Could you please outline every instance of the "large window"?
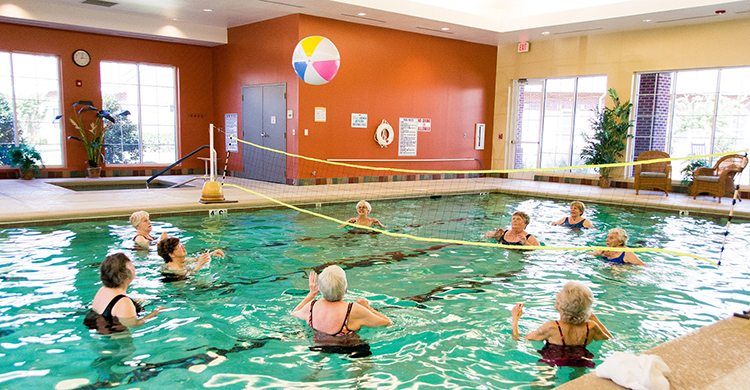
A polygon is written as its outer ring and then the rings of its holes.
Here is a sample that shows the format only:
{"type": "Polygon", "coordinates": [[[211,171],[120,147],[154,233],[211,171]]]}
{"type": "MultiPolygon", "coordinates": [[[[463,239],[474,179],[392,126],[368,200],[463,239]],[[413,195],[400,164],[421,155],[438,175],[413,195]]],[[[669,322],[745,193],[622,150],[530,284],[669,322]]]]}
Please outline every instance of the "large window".
{"type": "Polygon", "coordinates": [[[560,167],[581,165],[580,151],[584,144],[584,134],[592,134],[591,120],[595,115],[595,109],[603,105],[607,87],[607,76],[588,76],[582,77],[518,80],[515,84],[515,96],[516,106],[515,123],[516,133],[513,141],[515,161],[513,165],[515,169],[560,167]]]}
{"type": "MultiPolygon", "coordinates": [[[[750,67],[738,67],[736,68],[689,70],[671,72],[643,73],[638,75],[638,88],[636,97],[635,138],[634,157],[644,150],[659,150],[667,152],[673,157],[681,157],[737,151],[750,148],[750,67]]],[[[683,176],[680,172],[688,161],[673,163],[673,179],[679,179],[683,176]]],[[[747,169],[739,180],[741,184],[749,185],[747,169]]],[[[715,159],[707,162],[712,165],[715,159]]]]}
{"type": "Polygon", "coordinates": [[[104,160],[109,164],[168,164],[176,161],[176,72],[174,67],[145,64],[110,62],[101,62],[100,68],[103,108],[114,113],[128,110],[131,114],[110,127],[105,134],[106,151],[104,160]]]}
{"type": "Polygon", "coordinates": [[[0,165],[9,165],[7,153],[9,147],[24,143],[35,147],[42,157],[42,162],[47,166],[62,166],[62,140],[61,121],[54,120],[61,110],[60,98],[59,65],[58,58],[54,56],[19,53],[0,52],[0,165]]]}

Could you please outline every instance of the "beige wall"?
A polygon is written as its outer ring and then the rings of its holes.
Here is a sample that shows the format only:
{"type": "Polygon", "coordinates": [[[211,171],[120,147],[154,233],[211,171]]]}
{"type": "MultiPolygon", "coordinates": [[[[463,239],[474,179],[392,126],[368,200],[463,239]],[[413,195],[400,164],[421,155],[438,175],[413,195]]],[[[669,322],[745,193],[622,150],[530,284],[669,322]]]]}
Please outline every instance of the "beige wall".
{"type": "Polygon", "coordinates": [[[636,72],[648,71],[750,65],[750,19],[687,26],[659,28],[637,31],[557,39],[535,42],[531,41],[530,51],[526,53],[517,53],[515,44],[499,46],[498,51],[492,165],[492,169],[505,169],[505,156],[508,150],[508,136],[512,133],[508,130],[509,92],[514,79],[606,74],[608,78],[608,87],[616,89],[622,100],[632,99],[632,87],[633,77],[636,72]],[[499,139],[501,133],[504,139],[499,139]]]}

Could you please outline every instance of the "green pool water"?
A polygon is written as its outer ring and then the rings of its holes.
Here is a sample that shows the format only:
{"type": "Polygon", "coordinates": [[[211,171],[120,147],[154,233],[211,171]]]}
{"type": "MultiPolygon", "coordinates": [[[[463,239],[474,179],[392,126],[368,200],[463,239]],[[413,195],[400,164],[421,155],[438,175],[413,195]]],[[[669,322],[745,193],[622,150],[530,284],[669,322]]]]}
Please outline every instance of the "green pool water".
{"type": "MultiPolygon", "coordinates": [[[[224,248],[226,259],[215,258],[207,269],[189,281],[162,283],[158,270],[163,261],[154,251],[131,251],[134,229],[121,220],[0,231],[0,389],[88,389],[113,387],[127,389],[200,388],[242,389],[451,388],[493,389],[552,388],[590,371],[584,368],[550,367],[538,362],[542,343],[512,340],[509,309],[517,302],[527,302],[520,326],[526,334],[548,320],[558,319],[553,307],[555,294],[567,280],[583,281],[593,289],[597,301],[594,311],[616,338],[588,346],[598,364],[615,350],[637,353],[743,310],[750,304],[749,273],[741,255],[750,245],[750,224],[734,221],[720,268],[700,260],[657,253],[639,254],[649,267],[613,265],[575,251],[539,251],[522,253],[493,248],[436,244],[380,235],[348,234],[330,222],[303,213],[276,209],[214,217],[176,217],[153,220],[155,234],[166,231],[181,238],[190,253],[207,248],[224,248]],[[350,289],[346,299],[367,298],[372,306],[389,316],[396,324],[387,328],[363,329],[360,334],[370,345],[373,356],[358,359],[310,351],[312,333],[305,324],[288,314],[307,293],[306,273],[333,263],[346,269],[350,289]],[[164,304],[168,309],[127,337],[111,339],[92,333],[81,323],[100,284],[98,266],[106,255],[124,251],[133,259],[138,276],[129,289],[130,296],[150,300],[147,311],[164,304]]],[[[374,202],[373,215],[395,231],[421,236],[480,241],[484,231],[510,224],[510,213],[518,209],[530,214],[532,222],[527,229],[548,246],[602,245],[610,227],[622,226],[631,234],[631,244],[699,254],[716,260],[727,221],[588,204],[586,215],[597,227],[581,233],[549,225],[568,213],[568,203],[496,195],[374,202]]],[[[324,206],[314,210],[344,220],[354,215],[354,204],[324,206]]]]}

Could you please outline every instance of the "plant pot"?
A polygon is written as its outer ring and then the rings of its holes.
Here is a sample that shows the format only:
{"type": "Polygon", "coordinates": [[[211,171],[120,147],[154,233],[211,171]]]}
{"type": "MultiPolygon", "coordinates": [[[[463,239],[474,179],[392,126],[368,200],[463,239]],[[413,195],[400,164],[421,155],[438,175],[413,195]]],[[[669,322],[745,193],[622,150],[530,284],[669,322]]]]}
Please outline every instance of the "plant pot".
{"type": "Polygon", "coordinates": [[[610,188],[611,186],[611,178],[607,177],[600,177],[599,180],[599,184],[600,188],[605,189],[610,188]]]}
{"type": "Polygon", "coordinates": [[[21,179],[26,180],[32,180],[34,177],[34,170],[32,169],[30,169],[26,171],[24,171],[19,168],[19,174],[21,179]]]}
{"type": "Polygon", "coordinates": [[[100,178],[101,176],[101,167],[88,167],[87,170],[87,177],[90,178],[100,178]]]}

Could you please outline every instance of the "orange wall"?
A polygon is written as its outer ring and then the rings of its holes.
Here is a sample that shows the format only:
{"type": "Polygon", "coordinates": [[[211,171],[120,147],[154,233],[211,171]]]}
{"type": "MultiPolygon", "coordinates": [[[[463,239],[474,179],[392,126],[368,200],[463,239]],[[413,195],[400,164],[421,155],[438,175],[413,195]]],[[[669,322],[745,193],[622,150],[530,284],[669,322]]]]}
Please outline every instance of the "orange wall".
{"type": "MultiPolygon", "coordinates": [[[[60,59],[62,104],[66,117],[73,116],[72,104],[80,100],[92,100],[96,106],[101,107],[99,62],[104,60],[141,62],[175,66],[178,70],[178,155],[185,155],[201,145],[208,144],[208,129],[213,109],[211,48],[189,45],[77,32],[4,23],[0,23],[0,50],[57,55],[60,59]],[[74,65],[71,58],[73,51],[81,48],[87,50],[92,58],[91,64],[83,68],[74,65]],[[83,81],[80,88],[75,85],[77,79],[83,81]]],[[[83,171],[87,167],[85,149],[76,141],[63,140],[64,160],[65,167],[47,169],[51,171],[83,171]]],[[[203,168],[202,161],[192,158],[176,168],[203,168]]],[[[78,134],[76,130],[66,121],[65,137],[78,134]]],[[[132,167],[104,167],[107,170],[153,168],[144,166],[132,167]]],[[[204,150],[201,155],[209,156],[204,150]]]]}
{"type": "MultiPolygon", "coordinates": [[[[224,127],[224,114],[231,113],[238,113],[238,130],[242,130],[242,110],[241,91],[242,86],[282,83],[286,83],[287,93],[287,108],[296,111],[298,95],[298,79],[292,67],[291,59],[293,51],[298,41],[298,27],[299,15],[290,15],[284,17],[228,29],[228,44],[213,48],[214,80],[214,117],[218,126],[224,127]]],[[[297,115],[287,121],[287,152],[297,153],[297,146],[291,136],[292,129],[297,128],[297,115]]],[[[231,154],[228,171],[242,171],[241,154],[244,145],[239,143],[239,153],[231,154]]],[[[226,151],[223,138],[216,143],[221,162],[226,151]]],[[[293,177],[294,172],[288,168],[289,175],[293,177]]]]}
{"type": "MultiPolygon", "coordinates": [[[[337,47],[341,57],[341,66],[335,78],[327,84],[315,86],[299,82],[299,130],[297,136],[300,154],[324,159],[333,158],[381,159],[479,158],[488,166],[491,156],[489,137],[484,151],[474,150],[474,123],[485,123],[487,136],[492,135],[496,66],[496,47],[377,27],[356,24],[311,16],[300,15],[299,39],[313,35],[327,36],[337,47]],[[417,157],[398,157],[398,129],[399,117],[431,119],[432,132],[418,132],[417,157]],[[374,140],[375,130],[383,119],[387,120],[395,130],[394,142],[386,148],[381,148],[374,140]],[[368,129],[351,128],[351,113],[363,113],[368,115],[368,129]],[[326,107],[327,122],[314,122],[314,107],[326,107]],[[305,127],[309,130],[309,136],[304,136],[305,127]]],[[[443,163],[362,163],[365,165],[437,170],[479,169],[479,163],[472,161],[443,163]]],[[[317,177],[341,176],[337,173],[317,170],[317,177]]],[[[300,167],[300,178],[312,178],[310,172],[300,167]]],[[[374,177],[383,173],[367,173],[374,177]]]]}

